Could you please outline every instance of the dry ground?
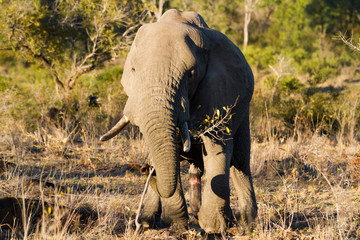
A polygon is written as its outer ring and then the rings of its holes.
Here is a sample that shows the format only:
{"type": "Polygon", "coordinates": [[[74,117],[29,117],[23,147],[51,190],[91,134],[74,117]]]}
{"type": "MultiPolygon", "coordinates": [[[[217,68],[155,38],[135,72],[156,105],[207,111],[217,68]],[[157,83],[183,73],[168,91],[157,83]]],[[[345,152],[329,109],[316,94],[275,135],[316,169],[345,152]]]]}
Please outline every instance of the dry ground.
{"type": "MultiPolygon", "coordinates": [[[[134,236],[134,220],[146,177],[140,174],[137,167],[148,162],[147,150],[142,141],[135,137],[120,136],[101,145],[96,139],[85,139],[80,143],[71,142],[62,134],[49,134],[39,131],[33,134],[11,134],[1,137],[1,162],[0,197],[16,197],[18,204],[17,221],[6,224],[2,222],[1,238],[39,239],[128,239],[134,236]],[[36,212],[28,210],[36,203],[40,206],[36,212]],[[85,213],[78,210],[85,209],[85,213]]],[[[204,238],[233,239],[360,239],[360,191],[359,187],[360,173],[360,145],[356,142],[345,145],[331,143],[327,137],[314,134],[299,142],[292,138],[284,140],[272,140],[261,142],[253,141],[251,162],[259,211],[259,216],[253,228],[245,231],[240,227],[231,229],[224,236],[208,236],[202,232],[195,219],[191,219],[190,229],[184,233],[173,229],[146,229],[137,236],[138,239],[200,239],[204,238]]],[[[187,189],[187,164],[183,163],[182,170],[185,193],[187,189]]],[[[232,194],[231,203],[236,216],[236,199],[232,194]]]]}

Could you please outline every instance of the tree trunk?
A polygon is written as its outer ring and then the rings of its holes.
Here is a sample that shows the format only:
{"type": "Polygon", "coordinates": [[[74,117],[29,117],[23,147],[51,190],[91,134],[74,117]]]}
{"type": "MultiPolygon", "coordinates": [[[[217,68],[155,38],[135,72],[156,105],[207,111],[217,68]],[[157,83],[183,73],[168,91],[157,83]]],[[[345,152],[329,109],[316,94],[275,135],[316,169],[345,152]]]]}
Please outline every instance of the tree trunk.
{"type": "Polygon", "coordinates": [[[245,53],[248,43],[248,26],[251,20],[251,13],[250,11],[246,11],[245,13],[244,24],[244,41],[243,50],[245,53]]]}
{"type": "MultiPolygon", "coordinates": [[[[159,21],[162,15],[163,11],[163,6],[166,0],[159,0],[159,4],[157,8],[157,11],[155,13],[156,20],[159,21]]],[[[155,6],[156,4],[156,0],[155,1],[155,6]]]]}
{"type": "Polygon", "coordinates": [[[245,0],[245,8],[244,25],[244,42],[243,51],[245,52],[248,45],[248,40],[249,32],[248,27],[250,23],[251,19],[251,15],[254,10],[256,4],[258,4],[259,0],[245,0]]]}

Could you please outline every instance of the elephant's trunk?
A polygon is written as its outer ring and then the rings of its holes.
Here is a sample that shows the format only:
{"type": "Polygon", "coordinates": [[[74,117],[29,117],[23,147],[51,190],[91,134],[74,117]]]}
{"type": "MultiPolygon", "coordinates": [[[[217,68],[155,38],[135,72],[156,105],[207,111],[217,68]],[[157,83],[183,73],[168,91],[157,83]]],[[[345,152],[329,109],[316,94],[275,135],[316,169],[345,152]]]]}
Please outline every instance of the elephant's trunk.
{"type": "Polygon", "coordinates": [[[146,131],[143,131],[144,137],[146,142],[149,147],[153,165],[154,165],[156,172],[156,185],[151,184],[155,192],[157,192],[160,197],[166,198],[171,197],[174,193],[176,188],[177,182],[177,173],[179,170],[179,162],[177,158],[176,135],[176,126],[163,116],[159,115],[155,116],[151,116],[148,122],[146,131]]]}
{"type": "Polygon", "coordinates": [[[149,72],[145,77],[153,77],[152,86],[141,86],[145,88],[142,95],[138,113],[141,120],[139,120],[139,126],[150,152],[151,157],[156,171],[156,185],[153,184],[154,191],[158,193],[160,197],[167,198],[172,196],[176,190],[177,182],[177,176],[179,169],[179,165],[177,149],[177,128],[182,120],[181,114],[185,114],[181,112],[181,98],[180,81],[171,74],[167,73],[165,77],[159,78],[159,74],[154,75],[149,72]]]}

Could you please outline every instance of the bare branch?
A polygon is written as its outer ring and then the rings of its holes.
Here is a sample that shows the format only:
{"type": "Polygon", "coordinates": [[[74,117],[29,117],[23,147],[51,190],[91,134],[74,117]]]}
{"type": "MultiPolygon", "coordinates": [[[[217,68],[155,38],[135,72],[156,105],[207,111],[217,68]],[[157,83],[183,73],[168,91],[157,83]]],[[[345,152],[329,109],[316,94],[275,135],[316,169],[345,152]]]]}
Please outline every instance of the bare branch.
{"type": "Polygon", "coordinates": [[[278,55],[278,69],[275,69],[273,66],[269,65],[269,68],[273,71],[276,76],[276,78],[273,89],[272,90],[270,101],[272,103],[279,81],[283,76],[288,74],[289,73],[288,66],[289,62],[287,61],[285,61],[285,57],[280,55],[279,57],[278,55]]]}
{"type": "Polygon", "coordinates": [[[52,65],[50,61],[42,54],[37,54],[31,50],[28,46],[25,45],[21,47],[23,48],[27,51],[29,55],[40,61],[44,67],[48,69],[51,73],[54,81],[60,88],[65,89],[64,83],[60,81],[58,74],[54,67],[52,65]]]}
{"type": "Polygon", "coordinates": [[[130,32],[139,27],[142,23],[138,23],[140,24],[137,24],[133,26],[128,28],[122,35],[122,37],[123,37],[127,36],[130,32]]]}
{"type": "Polygon", "coordinates": [[[145,184],[143,192],[141,196],[140,202],[138,207],[136,216],[135,221],[136,229],[134,234],[133,239],[137,239],[137,236],[141,227],[141,223],[139,222],[139,218],[142,206],[144,201],[145,195],[147,191],[150,181],[152,175],[155,170],[155,168],[154,167],[150,167],[150,169],[148,177],[145,184]]]}
{"type": "Polygon", "coordinates": [[[94,19],[94,25],[96,30],[94,35],[92,36],[91,37],[87,29],[86,31],[90,40],[93,44],[92,43],[92,48],[90,53],[84,57],[80,64],[78,66],[76,56],[73,59],[72,69],[71,74],[68,78],[66,82],[66,86],[70,91],[74,85],[79,77],[84,74],[91,71],[96,68],[96,64],[93,60],[91,64],[87,64],[87,62],[91,59],[95,57],[98,50],[99,36],[99,34],[104,27],[103,23],[99,26],[96,21],[96,19],[94,19]]]}
{"type": "Polygon", "coordinates": [[[350,49],[360,52],[360,41],[358,42],[358,46],[357,46],[354,44],[352,39],[351,38],[347,38],[343,33],[339,33],[338,35],[338,39],[339,37],[350,49]]]}
{"type": "Polygon", "coordinates": [[[80,76],[93,70],[97,67],[96,66],[95,64],[91,64],[89,65],[83,66],[76,71],[75,74],[73,74],[68,78],[67,83],[68,90],[72,89],[75,83],[80,76]]]}

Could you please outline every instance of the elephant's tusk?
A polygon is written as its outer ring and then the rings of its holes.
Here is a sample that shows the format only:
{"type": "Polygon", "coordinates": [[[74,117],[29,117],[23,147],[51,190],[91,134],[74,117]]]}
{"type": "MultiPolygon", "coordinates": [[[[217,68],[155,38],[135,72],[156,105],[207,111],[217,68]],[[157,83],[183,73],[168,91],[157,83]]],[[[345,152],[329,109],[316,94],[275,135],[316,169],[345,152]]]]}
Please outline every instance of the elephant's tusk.
{"type": "Polygon", "coordinates": [[[114,127],[105,134],[104,135],[100,137],[100,141],[106,141],[112,138],[118,134],[129,122],[129,120],[126,115],[123,115],[123,116],[114,127]]]}
{"type": "Polygon", "coordinates": [[[185,152],[189,152],[191,147],[191,143],[189,131],[187,122],[184,122],[180,127],[181,137],[183,145],[183,151],[185,152]]]}

